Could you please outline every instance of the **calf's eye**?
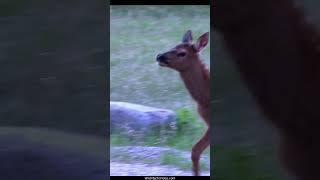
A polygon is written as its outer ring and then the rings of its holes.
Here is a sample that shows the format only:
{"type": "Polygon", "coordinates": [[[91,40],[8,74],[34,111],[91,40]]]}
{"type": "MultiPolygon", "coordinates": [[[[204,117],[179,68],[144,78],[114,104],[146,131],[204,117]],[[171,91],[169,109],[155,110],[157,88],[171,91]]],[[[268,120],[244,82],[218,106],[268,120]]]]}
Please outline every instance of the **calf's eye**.
{"type": "Polygon", "coordinates": [[[179,57],[183,57],[187,54],[185,52],[181,52],[176,55],[179,57]]]}

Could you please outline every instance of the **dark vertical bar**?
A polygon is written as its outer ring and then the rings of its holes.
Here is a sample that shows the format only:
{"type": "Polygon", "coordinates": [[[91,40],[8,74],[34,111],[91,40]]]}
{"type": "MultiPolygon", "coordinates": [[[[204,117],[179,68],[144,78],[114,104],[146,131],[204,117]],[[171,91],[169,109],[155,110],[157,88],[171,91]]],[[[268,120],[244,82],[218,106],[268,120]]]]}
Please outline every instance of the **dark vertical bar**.
{"type": "Polygon", "coordinates": [[[216,88],[214,83],[215,83],[214,77],[215,71],[214,67],[216,67],[215,64],[215,60],[214,50],[213,50],[215,46],[213,37],[215,36],[213,26],[212,28],[212,23],[213,5],[213,1],[210,1],[210,75],[211,85],[210,89],[211,93],[210,92],[211,98],[211,119],[210,123],[211,125],[211,129],[210,150],[211,148],[210,155],[210,177],[212,178],[214,177],[214,173],[212,172],[215,172],[213,167],[215,167],[214,159],[215,145],[214,147],[215,141],[214,142],[215,128],[214,123],[215,121],[215,114],[214,107],[215,107],[213,102],[215,101],[215,93],[214,89],[216,88]]]}
{"type": "Polygon", "coordinates": [[[107,162],[108,166],[107,173],[108,179],[110,176],[110,114],[109,108],[110,110],[110,73],[110,1],[107,1],[106,10],[106,15],[105,13],[106,21],[106,60],[105,58],[106,64],[106,76],[107,78],[105,82],[107,83],[106,86],[106,95],[107,99],[106,103],[107,121],[107,130],[106,128],[107,136],[107,154],[106,152],[107,158],[107,162]]]}

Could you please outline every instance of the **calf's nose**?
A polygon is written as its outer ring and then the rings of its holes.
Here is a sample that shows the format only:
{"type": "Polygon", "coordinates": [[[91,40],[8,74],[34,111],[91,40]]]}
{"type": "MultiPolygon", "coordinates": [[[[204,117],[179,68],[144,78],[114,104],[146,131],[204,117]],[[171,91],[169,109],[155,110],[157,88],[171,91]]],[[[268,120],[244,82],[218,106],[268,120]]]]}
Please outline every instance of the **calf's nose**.
{"type": "Polygon", "coordinates": [[[160,62],[164,60],[165,58],[163,54],[158,54],[156,57],[156,61],[160,62]]]}

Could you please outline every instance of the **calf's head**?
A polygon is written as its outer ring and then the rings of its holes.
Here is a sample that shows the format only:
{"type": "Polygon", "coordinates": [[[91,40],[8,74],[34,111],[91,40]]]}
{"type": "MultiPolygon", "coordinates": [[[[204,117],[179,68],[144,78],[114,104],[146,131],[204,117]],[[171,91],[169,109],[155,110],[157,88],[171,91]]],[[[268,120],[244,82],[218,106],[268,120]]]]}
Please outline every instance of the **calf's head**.
{"type": "Polygon", "coordinates": [[[191,67],[193,63],[193,61],[199,60],[198,53],[207,45],[209,38],[209,32],[205,33],[199,37],[197,41],[194,43],[192,43],[192,33],[189,29],[184,35],[181,43],[177,45],[173,48],[166,52],[158,54],[156,57],[156,61],[158,62],[160,66],[162,66],[177,70],[178,71],[184,71],[191,67]]]}

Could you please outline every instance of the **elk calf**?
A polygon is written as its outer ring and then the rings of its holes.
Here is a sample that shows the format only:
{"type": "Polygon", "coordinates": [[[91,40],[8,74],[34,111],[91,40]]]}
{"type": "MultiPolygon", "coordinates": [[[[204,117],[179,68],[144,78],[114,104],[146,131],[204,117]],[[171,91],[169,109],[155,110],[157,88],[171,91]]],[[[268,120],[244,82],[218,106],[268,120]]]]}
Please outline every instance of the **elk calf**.
{"type": "Polygon", "coordinates": [[[192,34],[190,30],[188,30],[183,37],[182,42],[176,46],[172,49],[162,54],[158,54],[156,59],[160,66],[167,67],[178,71],[185,85],[193,99],[197,102],[198,107],[198,111],[200,115],[204,120],[208,128],[203,137],[194,145],[192,149],[192,153],[191,157],[193,165],[193,171],[194,175],[199,176],[199,162],[200,156],[205,149],[210,145],[210,73],[209,71],[202,62],[199,57],[199,52],[207,45],[209,38],[209,34],[208,32],[200,36],[196,43],[192,43],[192,34]]]}

